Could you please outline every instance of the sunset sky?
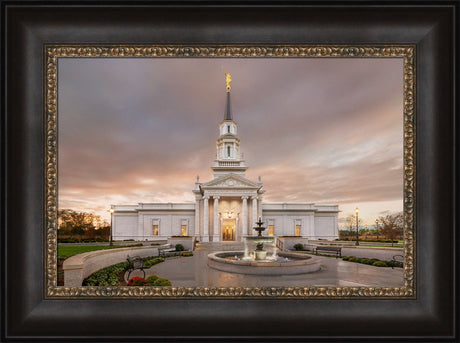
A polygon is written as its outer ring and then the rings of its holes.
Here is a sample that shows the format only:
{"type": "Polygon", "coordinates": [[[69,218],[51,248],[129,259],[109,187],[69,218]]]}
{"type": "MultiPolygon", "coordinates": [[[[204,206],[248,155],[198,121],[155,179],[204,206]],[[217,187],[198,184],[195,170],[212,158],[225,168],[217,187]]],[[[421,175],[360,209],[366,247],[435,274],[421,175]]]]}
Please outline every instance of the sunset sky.
{"type": "Polygon", "coordinates": [[[403,205],[403,59],[377,58],[298,58],[294,59],[180,58],[60,58],[58,74],[58,157],[59,207],[91,212],[110,218],[107,211],[111,204],[136,204],[140,202],[194,202],[192,191],[197,174],[204,183],[212,178],[210,167],[215,157],[215,141],[218,136],[218,123],[223,120],[226,96],[224,68],[233,78],[231,93],[233,118],[238,124],[242,151],[249,168],[245,176],[255,181],[261,175],[265,190],[264,202],[284,202],[328,204],[338,204],[342,219],[360,207],[360,218],[370,225],[384,212],[402,211],[403,205]]]}

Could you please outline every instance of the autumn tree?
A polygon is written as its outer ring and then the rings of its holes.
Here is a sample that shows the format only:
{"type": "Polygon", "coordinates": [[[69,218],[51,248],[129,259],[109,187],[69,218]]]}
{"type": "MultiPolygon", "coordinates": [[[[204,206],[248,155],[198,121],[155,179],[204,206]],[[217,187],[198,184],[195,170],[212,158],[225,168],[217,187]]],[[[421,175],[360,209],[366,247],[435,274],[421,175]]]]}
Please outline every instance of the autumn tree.
{"type": "Polygon", "coordinates": [[[101,221],[100,216],[91,213],[83,212],[79,212],[69,209],[63,209],[58,211],[58,216],[59,222],[58,229],[58,233],[62,235],[78,235],[80,239],[84,235],[94,237],[96,233],[96,223],[101,221]]]}
{"type": "Polygon", "coordinates": [[[402,236],[403,232],[404,219],[402,211],[397,213],[390,214],[383,216],[379,216],[378,220],[381,226],[380,232],[385,236],[392,241],[392,247],[393,245],[393,241],[399,237],[402,236]]]}

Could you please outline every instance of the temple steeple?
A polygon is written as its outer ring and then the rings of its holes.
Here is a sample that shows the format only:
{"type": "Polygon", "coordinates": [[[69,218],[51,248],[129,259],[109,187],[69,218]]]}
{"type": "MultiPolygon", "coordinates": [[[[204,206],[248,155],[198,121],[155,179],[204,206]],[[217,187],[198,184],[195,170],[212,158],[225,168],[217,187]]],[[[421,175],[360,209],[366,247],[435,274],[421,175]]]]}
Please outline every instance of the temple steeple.
{"type": "Polygon", "coordinates": [[[217,151],[216,158],[212,167],[214,174],[214,179],[230,173],[234,173],[244,177],[247,167],[242,157],[240,150],[240,139],[237,135],[238,124],[233,119],[230,104],[230,94],[231,86],[230,88],[231,77],[229,73],[225,73],[226,77],[227,87],[226,91],[227,95],[224,120],[219,125],[220,136],[216,141],[216,147],[217,151]]]}
{"type": "Polygon", "coordinates": [[[230,90],[227,90],[227,100],[225,112],[224,120],[233,120],[231,112],[230,92],[230,90]]]}

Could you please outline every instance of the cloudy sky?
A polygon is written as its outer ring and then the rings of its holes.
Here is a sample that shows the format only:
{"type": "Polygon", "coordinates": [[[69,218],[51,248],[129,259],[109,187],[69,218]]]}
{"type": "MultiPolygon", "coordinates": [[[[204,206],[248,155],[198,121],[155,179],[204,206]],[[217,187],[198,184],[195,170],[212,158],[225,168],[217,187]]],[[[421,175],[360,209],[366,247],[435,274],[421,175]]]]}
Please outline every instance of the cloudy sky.
{"type": "Polygon", "coordinates": [[[238,123],[242,151],[249,167],[246,176],[255,181],[260,174],[266,190],[264,202],[312,202],[320,204],[339,204],[342,218],[360,207],[360,218],[371,224],[381,212],[403,210],[403,59],[355,58],[278,59],[128,58],[61,58],[58,63],[59,207],[94,212],[107,218],[110,204],[136,204],[140,202],[194,202],[192,191],[197,174],[204,183],[212,178],[210,167],[215,157],[215,141],[218,136],[218,123],[223,120],[226,96],[224,68],[232,75],[231,93],[233,119],[238,123]]]}

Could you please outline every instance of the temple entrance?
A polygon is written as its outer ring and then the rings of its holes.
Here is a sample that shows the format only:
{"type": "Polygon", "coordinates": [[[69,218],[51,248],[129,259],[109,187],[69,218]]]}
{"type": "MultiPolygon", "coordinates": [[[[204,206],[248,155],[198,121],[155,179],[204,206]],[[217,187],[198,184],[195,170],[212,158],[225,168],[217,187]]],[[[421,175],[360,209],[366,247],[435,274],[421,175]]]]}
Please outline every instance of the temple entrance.
{"type": "Polygon", "coordinates": [[[235,241],[235,237],[236,219],[223,219],[222,222],[222,233],[223,235],[222,240],[225,241],[235,241]]]}

